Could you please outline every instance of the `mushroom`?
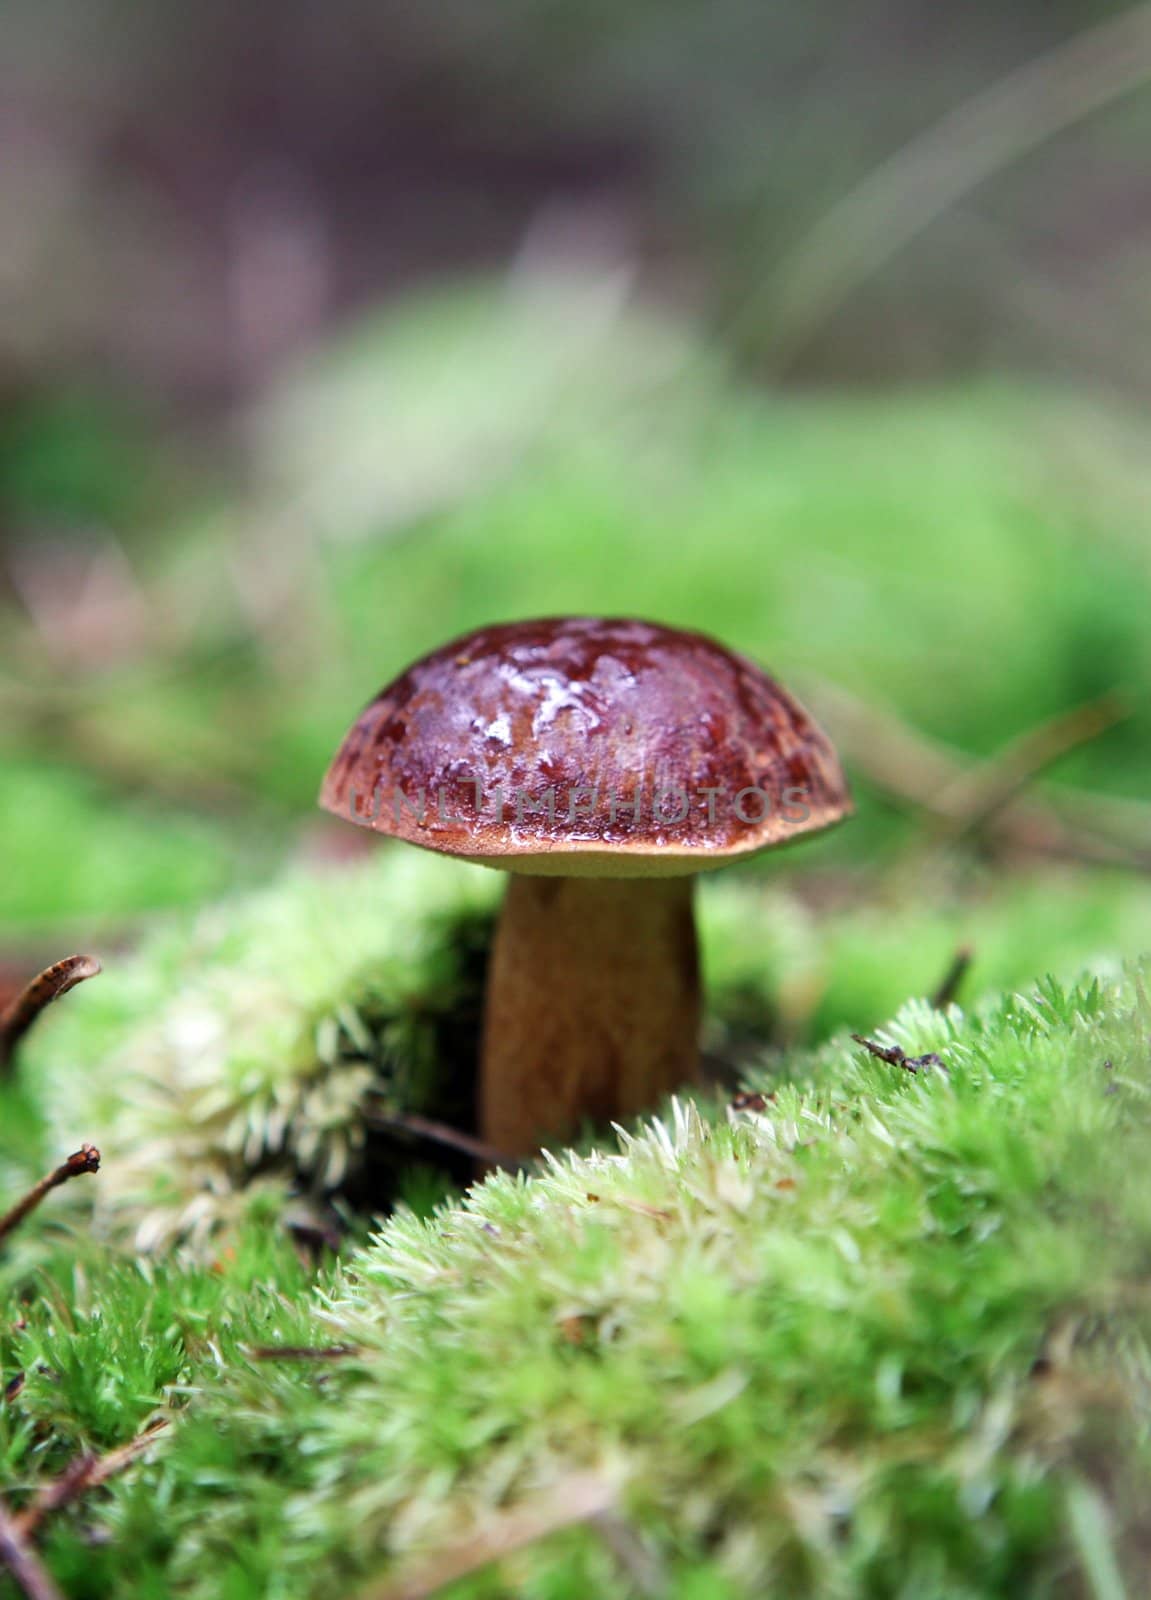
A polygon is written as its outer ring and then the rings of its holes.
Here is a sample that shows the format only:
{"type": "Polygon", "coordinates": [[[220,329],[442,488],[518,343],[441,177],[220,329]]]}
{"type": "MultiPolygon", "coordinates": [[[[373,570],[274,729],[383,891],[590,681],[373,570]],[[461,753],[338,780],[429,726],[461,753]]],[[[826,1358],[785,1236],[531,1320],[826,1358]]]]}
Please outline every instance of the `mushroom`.
{"type": "Polygon", "coordinates": [[[489,966],[481,1053],[480,1128],[485,1141],[507,1154],[524,1154],[590,1120],[631,1117],[697,1076],[700,992],[693,904],[694,875],[831,826],[852,811],[847,784],[830,741],[791,696],[756,665],[701,634],[628,619],[565,617],[488,626],[452,642],[416,662],[370,703],[348,733],[324,781],[320,803],[332,813],[396,838],[511,873],[489,966]]]}

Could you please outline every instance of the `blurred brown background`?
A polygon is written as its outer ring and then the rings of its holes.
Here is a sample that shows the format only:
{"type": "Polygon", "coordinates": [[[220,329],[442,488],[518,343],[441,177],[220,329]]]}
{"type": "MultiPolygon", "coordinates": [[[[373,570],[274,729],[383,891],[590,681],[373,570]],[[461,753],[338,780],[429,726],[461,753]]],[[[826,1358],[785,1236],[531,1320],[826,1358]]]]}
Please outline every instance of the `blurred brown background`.
{"type": "MultiPolygon", "coordinates": [[[[1124,9],[1082,1],[941,8],[918,0],[861,9],[840,3],[562,5],[441,0],[436,6],[255,0],[245,5],[8,0],[0,70],[3,230],[0,240],[0,360],[8,393],[67,368],[149,384],[170,404],[211,410],[227,404],[333,319],[429,277],[506,262],[543,241],[628,260],[654,290],[705,315],[750,366],[772,371],[795,284],[788,279],[816,222],[943,115],[1124,9]]],[[[876,274],[847,260],[851,289],[784,352],[794,379],[890,379],[1009,364],[1145,387],[1151,364],[1130,333],[1147,327],[1151,238],[1151,96],[1118,96],[1087,119],[1074,115],[1084,63],[1055,74],[1046,94],[1070,124],[962,195],[876,274]]],[[[941,188],[968,154],[952,148],[937,158],[941,188]]]]}

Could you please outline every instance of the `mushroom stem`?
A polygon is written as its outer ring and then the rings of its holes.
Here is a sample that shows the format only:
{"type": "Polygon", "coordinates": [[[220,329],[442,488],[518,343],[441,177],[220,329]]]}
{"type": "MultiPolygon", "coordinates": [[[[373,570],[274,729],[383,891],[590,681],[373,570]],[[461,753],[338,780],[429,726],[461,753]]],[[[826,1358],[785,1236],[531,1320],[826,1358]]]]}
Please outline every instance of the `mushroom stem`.
{"type": "Polygon", "coordinates": [[[481,1128],[484,1141],[514,1156],[535,1151],[543,1138],[566,1138],[586,1119],[598,1122],[626,1118],[653,1107],[663,1095],[698,1077],[699,971],[690,876],[640,879],[568,878],[512,874],[491,957],[484,1022],[481,1095],[481,1128]]]}

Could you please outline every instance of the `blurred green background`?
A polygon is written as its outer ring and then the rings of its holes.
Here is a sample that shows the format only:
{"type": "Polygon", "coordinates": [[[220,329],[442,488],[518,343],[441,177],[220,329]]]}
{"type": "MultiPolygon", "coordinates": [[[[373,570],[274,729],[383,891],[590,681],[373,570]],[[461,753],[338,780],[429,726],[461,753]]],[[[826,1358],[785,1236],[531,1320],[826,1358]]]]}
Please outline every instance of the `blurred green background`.
{"type": "Polygon", "coordinates": [[[77,945],[125,948],[152,916],[273,878],[284,864],[382,848],[314,811],[322,770],[358,707],[413,656],[484,620],[569,611],[632,613],[703,629],[760,658],[813,705],[844,750],[861,802],[854,825],[758,872],[783,885],[812,937],[836,943],[846,914],[866,920],[823,1026],[915,990],[961,938],[975,942],[985,984],[1145,944],[1151,760],[1151,473],[1146,450],[1151,264],[1151,23],[1148,11],[1086,2],[941,10],[913,0],[858,11],[841,4],[572,7],[371,5],[13,4],[5,20],[0,196],[0,985],[77,945]]]}

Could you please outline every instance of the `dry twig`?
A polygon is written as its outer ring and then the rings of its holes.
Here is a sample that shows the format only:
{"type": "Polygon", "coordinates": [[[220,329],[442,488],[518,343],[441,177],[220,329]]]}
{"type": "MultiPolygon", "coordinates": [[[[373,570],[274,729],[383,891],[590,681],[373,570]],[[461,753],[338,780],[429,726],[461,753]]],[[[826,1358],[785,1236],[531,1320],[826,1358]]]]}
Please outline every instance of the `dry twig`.
{"type": "Polygon", "coordinates": [[[19,1202],[0,1218],[0,1241],[7,1237],[41,1202],[51,1190],[62,1185],[77,1176],[98,1171],[100,1163],[100,1151],[92,1144],[84,1144],[52,1172],[35,1184],[19,1202]]]}
{"type": "Polygon", "coordinates": [[[63,1600],[61,1593],[34,1550],[28,1545],[11,1512],[4,1503],[0,1501],[0,1566],[6,1567],[16,1583],[30,1600],[63,1600]]]}
{"type": "Polygon", "coordinates": [[[124,1445],[103,1455],[84,1453],[75,1458],[56,1479],[42,1487],[28,1505],[13,1520],[21,1539],[32,1539],[48,1516],[71,1505],[93,1489],[101,1486],[135,1462],[155,1441],[158,1435],[168,1426],[167,1419],[161,1417],[155,1420],[137,1436],[124,1445]]]}
{"type": "MultiPolygon", "coordinates": [[[[671,1221],[673,1215],[670,1211],[635,1200],[625,1196],[615,1195],[609,1197],[608,1204],[658,1221],[671,1221]]],[[[590,1203],[600,1203],[601,1197],[598,1193],[588,1192],[586,1198],[590,1203]]]]}
{"type": "Polygon", "coordinates": [[[851,1038],[873,1056],[891,1065],[897,1066],[914,1075],[929,1068],[935,1068],[946,1074],[948,1069],[938,1054],[931,1052],[918,1057],[910,1057],[898,1046],[884,1046],[853,1032],[851,1038]]]}
{"type": "Polygon", "coordinates": [[[1129,708],[1119,695],[1111,693],[1062,713],[1029,730],[994,757],[969,769],[955,780],[934,802],[941,813],[951,820],[947,829],[949,836],[960,837],[978,831],[1000,813],[1026,787],[1063,756],[1100,736],[1130,714],[1129,708]]]}
{"type": "Polygon", "coordinates": [[[948,969],[931,999],[931,1006],[937,1010],[946,1010],[955,1000],[973,961],[973,950],[968,946],[961,946],[956,952],[948,969]]]}
{"type": "Polygon", "coordinates": [[[483,1529],[466,1540],[438,1552],[426,1562],[360,1592],[359,1600],[425,1600],[447,1586],[502,1558],[569,1527],[593,1521],[611,1511],[618,1495],[615,1485],[596,1473],[574,1474],[550,1490],[512,1510],[491,1516],[483,1529]]]}
{"type": "Polygon", "coordinates": [[[298,1346],[258,1346],[249,1348],[248,1355],[254,1360],[274,1362],[333,1362],[350,1358],[358,1354],[360,1347],[353,1344],[338,1344],[324,1347],[298,1346]]]}
{"type": "Polygon", "coordinates": [[[368,1117],[369,1126],[405,1134],[459,1151],[493,1167],[516,1169],[521,1163],[481,1140],[449,1125],[414,1113],[375,1112],[368,1117]]]}
{"type": "Polygon", "coordinates": [[[1012,162],[1119,98],[1145,85],[1151,76],[1151,5],[1136,3],[1065,40],[960,103],[877,166],[818,220],[778,269],[767,290],[753,296],[744,316],[761,311],[761,294],[772,294],[775,370],[781,370],[862,281],[872,275],[949,208],[1012,162]]]}
{"type": "Polygon", "coordinates": [[[46,1007],[82,982],[99,974],[102,969],[98,959],[89,955],[73,955],[53,964],[32,980],[9,1006],[0,1013],[0,1072],[7,1070],[13,1061],[18,1044],[46,1007]]]}
{"type": "Polygon", "coordinates": [[[634,1594],[645,1600],[659,1600],[668,1593],[669,1581],[664,1565],[631,1522],[614,1511],[605,1511],[591,1516],[589,1522],[613,1556],[622,1572],[630,1582],[634,1594]]]}
{"type": "Polygon", "coordinates": [[[975,765],[954,750],[909,727],[894,713],[859,699],[839,685],[808,680],[807,694],[845,756],[867,779],[899,803],[920,809],[938,821],[945,836],[954,838],[970,832],[971,796],[981,797],[982,819],[977,825],[1003,846],[1059,859],[1151,872],[1151,806],[1067,788],[1041,804],[1018,791],[1056,757],[1075,746],[1066,740],[1078,730],[1080,743],[1103,730],[1083,706],[1017,740],[1003,756],[975,765]],[[1012,784],[1005,794],[1006,780],[999,761],[1010,764],[1012,784]],[[1020,777],[1020,763],[1031,752],[1027,776],[1020,777]],[[1053,748],[1061,732],[1063,741],[1057,751],[1053,748]],[[982,774],[976,788],[973,773],[982,774]]]}

